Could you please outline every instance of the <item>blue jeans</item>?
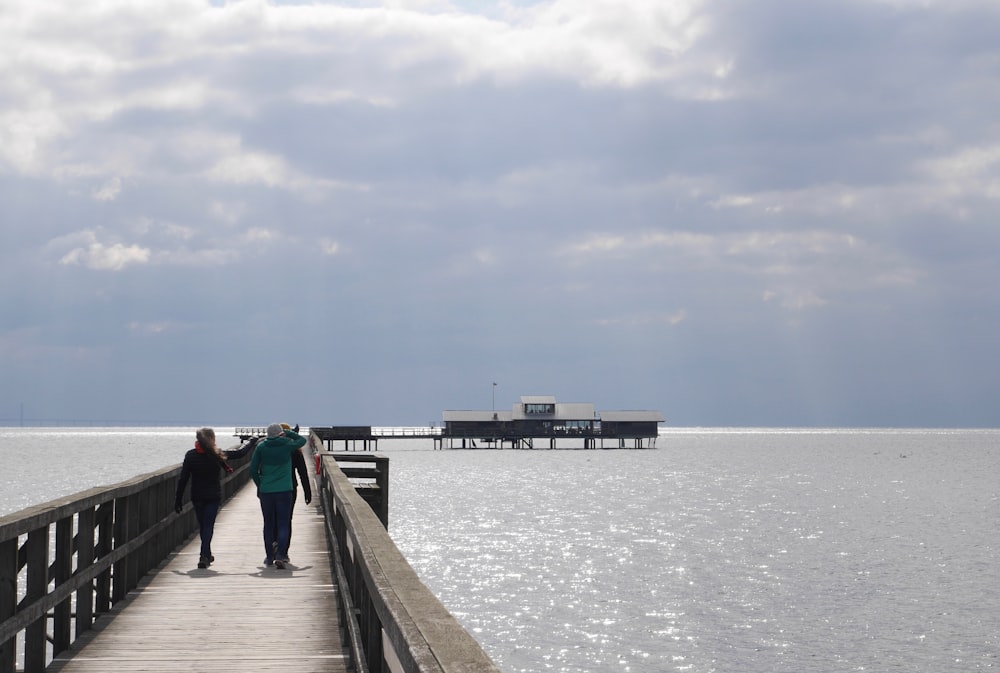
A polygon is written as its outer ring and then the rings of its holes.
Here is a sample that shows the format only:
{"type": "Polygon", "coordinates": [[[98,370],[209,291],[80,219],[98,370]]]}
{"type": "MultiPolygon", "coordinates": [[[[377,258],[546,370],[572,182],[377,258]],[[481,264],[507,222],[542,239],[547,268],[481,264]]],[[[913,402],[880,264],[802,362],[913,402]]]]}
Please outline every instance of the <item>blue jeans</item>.
{"type": "Polygon", "coordinates": [[[212,555],[211,550],[211,543],[214,532],[214,527],[220,505],[220,501],[216,500],[198,500],[192,502],[199,528],[201,543],[201,556],[209,559],[212,555]]]}
{"type": "MultiPolygon", "coordinates": [[[[297,501],[297,490],[292,490],[292,496],[291,505],[289,509],[289,548],[290,546],[290,541],[293,529],[292,524],[293,516],[294,512],[294,508],[297,501]]],[[[274,539],[277,539],[278,530],[275,530],[274,535],[274,539]]]]}
{"type": "Polygon", "coordinates": [[[274,493],[259,493],[260,503],[263,516],[263,538],[265,549],[265,557],[267,562],[275,560],[287,560],[290,537],[290,519],[293,495],[293,491],[274,493]],[[278,542],[276,555],[273,548],[274,542],[278,542]]]}

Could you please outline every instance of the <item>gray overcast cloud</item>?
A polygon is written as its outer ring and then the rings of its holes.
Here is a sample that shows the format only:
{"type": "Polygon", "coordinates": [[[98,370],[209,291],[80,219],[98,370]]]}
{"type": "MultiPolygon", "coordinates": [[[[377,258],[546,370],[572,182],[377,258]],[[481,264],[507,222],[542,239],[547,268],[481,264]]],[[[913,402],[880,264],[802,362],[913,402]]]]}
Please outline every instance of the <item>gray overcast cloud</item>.
{"type": "Polygon", "coordinates": [[[0,0],[0,423],[26,420],[261,424],[269,422],[399,425],[439,422],[444,409],[489,409],[495,380],[497,407],[508,408],[521,394],[550,394],[565,402],[594,402],[598,410],[659,409],[671,425],[1000,426],[1000,362],[994,342],[1000,331],[1000,122],[1000,5],[993,0],[629,0],[302,2],[163,0],[153,3],[0,0]]]}

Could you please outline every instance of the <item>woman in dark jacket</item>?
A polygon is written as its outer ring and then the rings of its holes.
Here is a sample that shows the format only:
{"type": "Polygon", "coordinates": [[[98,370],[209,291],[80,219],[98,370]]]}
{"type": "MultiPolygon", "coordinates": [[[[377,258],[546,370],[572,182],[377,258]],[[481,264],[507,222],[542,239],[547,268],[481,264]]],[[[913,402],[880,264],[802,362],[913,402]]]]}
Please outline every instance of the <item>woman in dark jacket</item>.
{"type": "Polygon", "coordinates": [[[205,427],[197,430],[195,447],[185,454],[177,487],[175,502],[175,512],[181,513],[183,494],[190,478],[191,484],[191,499],[199,526],[201,542],[201,550],[198,568],[207,568],[214,560],[211,550],[211,545],[216,517],[221,503],[221,489],[220,476],[223,471],[232,472],[225,459],[244,457],[254,448],[259,438],[253,438],[237,449],[222,451],[217,448],[214,429],[205,427]]]}

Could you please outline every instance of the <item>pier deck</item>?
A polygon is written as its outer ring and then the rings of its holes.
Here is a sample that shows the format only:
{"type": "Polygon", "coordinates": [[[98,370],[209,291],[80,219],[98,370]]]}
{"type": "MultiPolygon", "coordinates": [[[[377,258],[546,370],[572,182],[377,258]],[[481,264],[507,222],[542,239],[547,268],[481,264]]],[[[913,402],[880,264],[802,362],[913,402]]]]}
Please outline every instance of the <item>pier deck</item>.
{"type": "Polygon", "coordinates": [[[67,651],[58,655],[47,670],[62,673],[197,671],[205,673],[251,671],[345,673],[349,660],[338,618],[336,587],[332,578],[322,512],[314,504],[306,506],[300,491],[293,519],[293,536],[290,550],[291,564],[284,571],[263,565],[262,519],[253,484],[242,488],[219,512],[212,546],[216,561],[209,569],[197,569],[200,542],[196,534],[108,615],[102,618],[67,651]]]}

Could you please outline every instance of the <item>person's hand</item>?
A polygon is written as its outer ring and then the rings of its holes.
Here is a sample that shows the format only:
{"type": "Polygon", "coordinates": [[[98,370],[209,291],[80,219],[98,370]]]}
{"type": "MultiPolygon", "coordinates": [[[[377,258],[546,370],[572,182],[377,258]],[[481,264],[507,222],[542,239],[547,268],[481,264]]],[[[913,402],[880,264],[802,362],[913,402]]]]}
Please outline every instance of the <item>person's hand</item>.
{"type": "Polygon", "coordinates": [[[300,428],[299,424],[295,424],[297,425],[294,427],[294,431],[297,435],[299,432],[300,428]]]}
{"type": "Polygon", "coordinates": [[[180,514],[183,508],[181,502],[180,503],[179,501],[175,503],[174,509],[175,513],[180,514]]]}

